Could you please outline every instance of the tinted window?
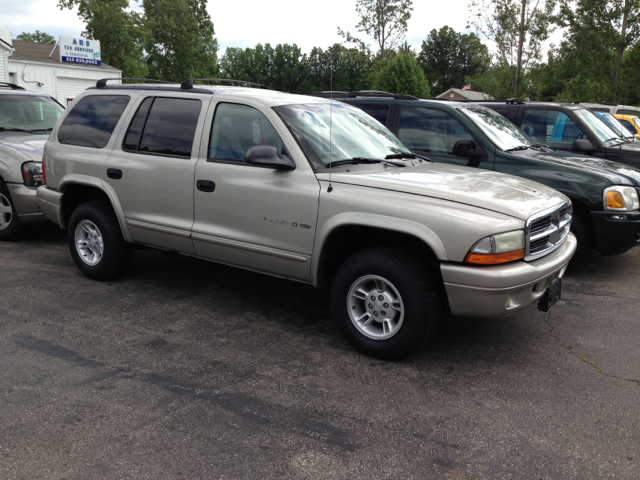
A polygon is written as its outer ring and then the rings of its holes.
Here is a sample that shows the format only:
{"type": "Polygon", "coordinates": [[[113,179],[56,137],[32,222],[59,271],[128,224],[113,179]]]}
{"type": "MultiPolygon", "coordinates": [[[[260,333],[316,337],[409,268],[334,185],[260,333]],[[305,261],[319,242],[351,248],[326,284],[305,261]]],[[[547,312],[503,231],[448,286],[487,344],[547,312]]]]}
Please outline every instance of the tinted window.
{"type": "Polygon", "coordinates": [[[526,110],[521,128],[522,131],[538,143],[553,145],[565,148],[571,148],[574,140],[587,138],[584,132],[564,113],[552,110],[526,110]]]}
{"type": "Polygon", "coordinates": [[[640,112],[640,110],[622,109],[620,109],[615,112],[616,114],[625,115],[638,115],[640,112]]]}
{"type": "Polygon", "coordinates": [[[149,111],[138,150],[140,152],[183,157],[190,158],[197,124],[201,108],[201,101],[196,99],[180,99],[156,97],[149,111]]]}
{"type": "Polygon", "coordinates": [[[634,134],[636,133],[636,131],[634,127],[629,121],[623,119],[619,119],[620,123],[630,132],[634,134]]]}
{"type": "Polygon", "coordinates": [[[139,107],[130,125],[125,138],[123,146],[123,149],[133,151],[137,150],[139,148],[140,138],[150,107],[153,101],[153,98],[146,98],[139,107]]]}
{"type": "Polygon", "coordinates": [[[404,144],[418,153],[423,152],[445,154],[452,154],[454,144],[460,140],[472,140],[471,136],[457,120],[444,112],[432,109],[416,107],[405,107],[402,111],[398,137],[404,144]]]}
{"type": "Polygon", "coordinates": [[[283,142],[271,124],[261,112],[251,107],[235,104],[222,103],[217,106],[211,133],[208,158],[220,160],[244,162],[246,153],[251,147],[258,145],[268,145],[273,146],[277,149],[278,154],[282,154],[283,142]]]}
{"type": "Polygon", "coordinates": [[[108,142],[116,125],[129,101],[129,96],[88,96],[79,101],[65,119],[58,132],[58,139],[59,143],[96,148],[103,148],[108,142]]]}
{"type": "Polygon", "coordinates": [[[358,107],[381,123],[382,125],[386,125],[386,122],[388,117],[390,106],[381,104],[366,104],[358,103],[353,105],[358,107]]]}
{"type": "Polygon", "coordinates": [[[27,129],[28,130],[44,130],[53,128],[57,120],[64,111],[62,107],[49,98],[31,95],[20,95],[0,95],[0,127],[27,129]]]}

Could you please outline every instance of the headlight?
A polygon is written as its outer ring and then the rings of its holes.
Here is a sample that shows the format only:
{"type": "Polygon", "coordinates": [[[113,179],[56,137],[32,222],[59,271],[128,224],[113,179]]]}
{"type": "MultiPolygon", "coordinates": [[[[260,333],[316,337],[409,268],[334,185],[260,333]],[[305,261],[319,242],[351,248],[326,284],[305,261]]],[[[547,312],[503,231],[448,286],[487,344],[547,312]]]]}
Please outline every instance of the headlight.
{"type": "Polygon", "coordinates": [[[638,210],[640,207],[640,202],[637,191],[635,188],[628,186],[614,186],[604,189],[604,204],[606,210],[625,211],[629,211],[638,210]]]}
{"type": "Polygon", "coordinates": [[[25,186],[38,186],[44,183],[43,179],[42,166],[42,162],[27,162],[22,165],[22,172],[25,186]]]}
{"type": "Polygon", "coordinates": [[[521,259],[525,257],[525,237],[523,229],[515,231],[498,234],[486,237],[477,242],[472,248],[465,258],[465,262],[474,264],[491,265],[499,264],[521,259]]]}

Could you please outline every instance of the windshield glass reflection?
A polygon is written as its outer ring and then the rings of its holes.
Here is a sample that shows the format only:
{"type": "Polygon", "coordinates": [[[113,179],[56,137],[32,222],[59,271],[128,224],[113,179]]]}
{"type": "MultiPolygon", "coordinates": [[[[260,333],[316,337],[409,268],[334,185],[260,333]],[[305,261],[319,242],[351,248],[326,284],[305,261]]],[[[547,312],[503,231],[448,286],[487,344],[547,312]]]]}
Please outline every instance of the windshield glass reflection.
{"type": "Polygon", "coordinates": [[[460,110],[468,117],[469,117],[498,148],[504,151],[521,146],[530,146],[532,143],[521,130],[510,121],[498,113],[488,108],[478,105],[467,105],[460,110]]]}
{"type": "Polygon", "coordinates": [[[634,137],[630,133],[620,122],[619,120],[614,117],[611,113],[605,112],[595,112],[603,121],[617,133],[619,137],[628,140],[633,140],[634,137]]]}
{"type": "Polygon", "coordinates": [[[388,130],[376,120],[357,108],[339,103],[333,103],[333,108],[329,102],[307,105],[287,105],[274,108],[295,136],[308,158],[317,166],[322,168],[330,162],[360,157],[378,159],[383,159],[388,155],[398,153],[410,153],[409,149],[405,146],[388,130]]]}
{"type": "Polygon", "coordinates": [[[595,114],[591,111],[587,109],[576,109],[574,112],[584,123],[591,132],[593,134],[603,143],[619,143],[621,139],[617,133],[595,114]]]}

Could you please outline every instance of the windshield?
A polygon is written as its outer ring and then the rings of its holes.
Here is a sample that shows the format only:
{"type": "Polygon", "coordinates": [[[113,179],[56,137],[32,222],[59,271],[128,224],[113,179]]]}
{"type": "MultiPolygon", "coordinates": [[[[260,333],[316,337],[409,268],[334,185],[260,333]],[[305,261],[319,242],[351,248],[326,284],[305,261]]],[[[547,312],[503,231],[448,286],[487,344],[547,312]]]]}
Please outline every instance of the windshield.
{"type": "Polygon", "coordinates": [[[601,119],[598,117],[591,111],[587,109],[576,109],[574,112],[583,122],[590,132],[598,138],[602,143],[619,143],[621,139],[618,134],[601,119]]]}
{"type": "Polygon", "coordinates": [[[611,113],[607,112],[596,112],[597,115],[609,126],[617,133],[619,137],[626,139],[633,139],[633,136],[611,113]]]}
{"type": "Polygon", "coordinates": [[[402,144],[393,134],[377,121],[357,108],[334,102],[331,110],[329,102],[305,105],[287,105],[274,108],[295,136],[306,155],[316,167],[323,168],[330,162],[332,162],[360,157],[378,159],[384,159],[387,155],[399,153],[410,153],[409,149],[402,144]]]}
{"type": "Polygon", "coordinates": [[[478,105],[467,105],[459,110],[469,117],[498,148],[504,151],[516,148],[522,146],[529,146],[533,144],[518,127],[500,114],[488,108],[478,105]]]}
{"type": "Polygon", "coordinates": [[[636,127],[640,128],[640,118],[635,116],[633,117],[632,118],[633,122],[636,126],[636,127]]]}
{"type": "Polygon", "coordinates": [[[63,108],[58,104],[49,98],[42,96],[5,94],[0,96],[0,126],[6,129],[37,130],[48,130],[53,128],[57,120],[63,112],[63,108]]]}

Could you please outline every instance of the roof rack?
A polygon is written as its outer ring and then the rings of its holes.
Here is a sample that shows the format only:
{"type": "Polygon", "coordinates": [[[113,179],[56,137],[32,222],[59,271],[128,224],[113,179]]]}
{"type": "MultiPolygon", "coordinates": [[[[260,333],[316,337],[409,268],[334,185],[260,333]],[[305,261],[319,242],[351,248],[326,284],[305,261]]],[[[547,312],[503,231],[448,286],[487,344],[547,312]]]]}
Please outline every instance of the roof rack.
{"type": "Polygon", "coordinates": [[[146,81],[143,83],[160,83],[164,84],[173,83],[177,82],[171,82],[162,80],[158,80],[142,78],[125,77],[123,78],[106,78],[98,80],[96,84],[96,88],[103,88],[107,87],[107,82],[116,80],[120,81],[125,80],[136,80],[140,81],[141,80],[146,81]]]}
{"type": "Polygon", "coordinates": [[[373,90],[361,90],[359,91],[352,91],[348,92],[340,91],[320,91],[312,93],[311,95],[323,98],[337,97],[342,98],[355,98],[359,97],[382,98],[391,98],[401,100],[418,100],[418,97],[410,95],[399,95],[388,92],[373,90]]]}
{"type": "Polygon", "coordinates": [[[182,82],[181,87],[182,90],[188,90],[193,88],[195,82],[211,82],[234,83],[258,87],[258,88],[262,89],[266,89],[271,90],[268,86],[248,81],[240,80],[227,79],[213,78],[199,78],[195,79],[188,79],[182,82]]]}
{"type": "Polygon", "coordinates": [[[0,88],[9,88],[13,90],[26,90],[25,88],[12,83],[4,82],[0,82],[0,88]]]}

